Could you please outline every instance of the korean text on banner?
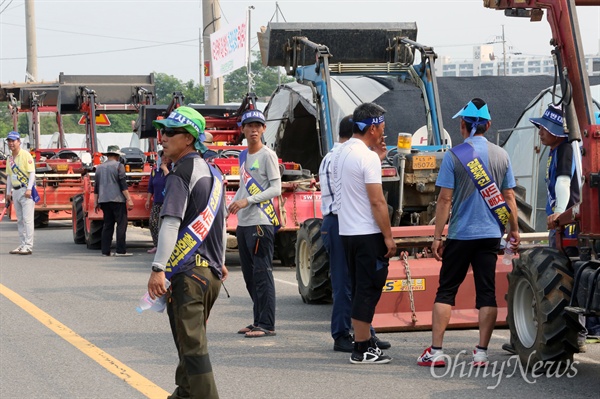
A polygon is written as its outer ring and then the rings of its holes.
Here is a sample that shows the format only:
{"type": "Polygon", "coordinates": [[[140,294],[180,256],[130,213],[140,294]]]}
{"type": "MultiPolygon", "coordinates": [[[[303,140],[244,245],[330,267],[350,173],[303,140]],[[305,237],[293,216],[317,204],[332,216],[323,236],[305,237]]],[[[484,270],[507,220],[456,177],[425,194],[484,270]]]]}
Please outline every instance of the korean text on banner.
{"type": "Polygon", "coordinates": [[[247,20],[243,19],[237,23],[230,24],[210,35],[212,68],[211,73],[212,78],[218,78],[246,65],[247,59],[247,50],[248,46],[247,39],[247,20]]]}

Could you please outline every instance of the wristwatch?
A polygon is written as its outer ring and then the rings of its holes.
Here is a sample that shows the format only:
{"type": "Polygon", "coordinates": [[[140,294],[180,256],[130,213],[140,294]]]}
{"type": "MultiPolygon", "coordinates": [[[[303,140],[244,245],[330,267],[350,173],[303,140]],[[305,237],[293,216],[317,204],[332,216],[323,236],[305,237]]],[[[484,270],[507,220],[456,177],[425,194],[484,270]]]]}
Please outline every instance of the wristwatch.
{"type": "Polygon", "coordinates": [[[159,267],[155,265],[151,265],[153,266],[151,268],[153,272],[164,272],[164,270],[159,267]]]}

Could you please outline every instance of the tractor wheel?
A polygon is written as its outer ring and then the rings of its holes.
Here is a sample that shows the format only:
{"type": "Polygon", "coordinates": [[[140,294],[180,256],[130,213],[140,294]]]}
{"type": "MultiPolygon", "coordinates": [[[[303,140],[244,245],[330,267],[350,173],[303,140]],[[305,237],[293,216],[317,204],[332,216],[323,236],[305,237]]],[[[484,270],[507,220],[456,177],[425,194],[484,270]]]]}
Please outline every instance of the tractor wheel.
{"type": "Polygon", "coordinates": [[[322,219],[309,219],[302,223],[297,233],[296,252],[296,275],[299,291],[303,301],[310,304],[317,303],[329,303],[332,299],[332,292],[329,269],[329,262],[328,255],[322,241],[321,234],[322,219]]]}
{"type": "Polygon", "coordinates": [[[533,249],[523,252],[519,259],[514,260],[513,271],[508,275],[509,285],[507,296],[508,312],[507,321],[511,334],[511,341],[524,367],[532,367],[539,361],[544,362],[544,367],[551,367],[560,363],[572,361],[574,353],[578,352],[577,338],[578,334],[577,319],[565,314],[564,307],[568,305],[573,283],[573,275],[568,259],[556,249],[546,247],[533,249]]]}
{"type": "Polygon", "coordinates": [[[291,267],[295,265],[295,255],[296,239],[297,235],[295,231],[290,232],[286,231],[284,232],[280,232],[275,235],[275,253],[277,257],[281,262],[282,266],[287,266],[291,267]]]}
{"type": "Polygon", "coordinates": [[[46,211],[35,211],[34,214],[34,228],[43,228],[48,227],[49,221],[49,213],[46,211]]]}
{"type": "Polygon", "coordinates": [[[82,244],[86,242],[84,226],[83,195],[75,195],[72,200],[72,219],[73,239],[76,244],[82,244]]]}
{"type": "Polygon", "coordinates": [[[101,249],[101,240],[103,225],[103,220],[90,220],[85,217],[84,228],[86,244],[88,249],[101,249]]]}

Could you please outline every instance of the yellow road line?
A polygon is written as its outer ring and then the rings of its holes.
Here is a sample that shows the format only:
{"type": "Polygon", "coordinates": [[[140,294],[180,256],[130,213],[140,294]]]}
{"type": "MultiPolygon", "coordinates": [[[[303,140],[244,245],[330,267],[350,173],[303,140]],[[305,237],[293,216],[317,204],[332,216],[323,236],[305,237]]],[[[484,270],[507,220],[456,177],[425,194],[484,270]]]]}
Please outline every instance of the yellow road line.
{"type": "Polygon", "coordinates": [[[13,291],[0,284],[0,293],[28,313],[45,326],[78,349],[107,370],[121,379],[147,397],[151,399],[159,398],[163,399],[170,394],[152,382],[80,336],[76,333],[13,291]]]}

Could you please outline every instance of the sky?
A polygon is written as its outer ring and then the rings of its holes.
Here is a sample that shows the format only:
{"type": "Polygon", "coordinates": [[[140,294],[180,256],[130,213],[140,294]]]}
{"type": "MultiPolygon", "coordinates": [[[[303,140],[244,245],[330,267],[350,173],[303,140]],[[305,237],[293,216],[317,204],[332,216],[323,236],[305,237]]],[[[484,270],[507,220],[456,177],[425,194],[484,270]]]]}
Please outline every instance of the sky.
{"type": "MultiPolygon", "coordinates": [[[[38,65],[38,81],[55,81],[61,71],[68,75],[145,75],[155,71],[172,75],[185,82],[200,79],[199,35],[203,25],[201,1],[155,0],[35,0],[35,12],[38,65]]],[[[353,1],[349,0],[279,0],[279,22],[377,22],[416,22],[418,29],[417,41],[425,45],[432,46],[439,56],[447,56],[456,61],[472,59],[473,46],[496,41],[494,51],[498,57],[502,54],[501,38],[503,24],[508,56],[516,54],[545,56],[550,54],[550,28],[545,18],[540,22],[532,23],[526,18],[507,18],[503,12],[484,8],[482,0],[353,1]]],[[[24,0],[0,0],[0,83],[21,82],[25,80],[26,62],[25,13],[24,0]]],[[[249,6],[253,6],[251,24],[252,49],[258,51],[256,32],[260,26],[276,20],[276,2],[263,0],[220,0],[221,26],[241,20],[246,14],[249,6]]],[[[600,43],[600,7],[578,7],[579,21],[586,54],[598,54],[600,43]]]]}

